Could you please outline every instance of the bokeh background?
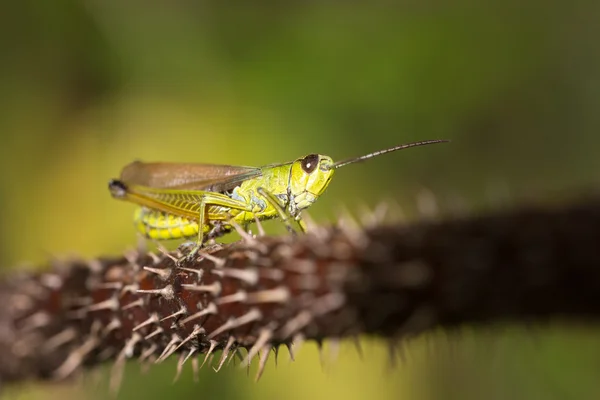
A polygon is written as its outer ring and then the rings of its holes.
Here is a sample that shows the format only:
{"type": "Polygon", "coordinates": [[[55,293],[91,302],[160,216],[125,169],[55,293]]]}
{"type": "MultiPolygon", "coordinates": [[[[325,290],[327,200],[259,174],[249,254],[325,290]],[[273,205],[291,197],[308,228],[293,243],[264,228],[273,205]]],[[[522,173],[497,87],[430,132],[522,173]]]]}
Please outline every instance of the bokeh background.
{"type": "MultiPolygon", "coordinates": [[[[571,193],[600,184],[598,150],[600,143],[600,3],[596,1],[392,1],[216,2],[176,0],[76,0],[46,1],[25,0],[0,3],[0,220],[0,261],[4,270],[39,266],[52,256],[115,254],[136,244],[131,221],[132,206],[112,200],[105,184],[133,159],[257,165],[287,161],[316,151],[339,159],[414,140],[448,138],[453,143],[409,150],[339,171],[325,196],[311,209],[310,216],[321,223],[335,219],[340,204],[359,214],[363,203],[372,206],[388,198],[400,204],[408,217],[416,215],[419,193],[429,189],[441,205],[459,203],[471,210],[532,197],[550,200],[559,193],[571,193]]],[[[175,360],[141,374],[135,361],[128,365],[120,398],[171,399],[481,399],[596,399],[600,388],[600,329],[555,324],[543,327],[499,326],[484,330],[466,328],[456,335],[437,331],[406,343],[399,366],[388,368],[385,342],[364,338],[362,359],[349,343],[343,343],[337,361],[330,361],[326,350],[322,364],[315,346],[307,343],[293,364],[283,350],[277,369],[271,360],[259,384],[237,368],[229,367],[217,374],[206,367],[195,385],[189,364],[178,384],[172,385],[175,360]]],[[[109,399],[106,367],[73,385],[24,385],[8,390],[7,399],[109,399]]],[[[281,226],[271,223],[266,227],[275,234],[281,226]]]]}

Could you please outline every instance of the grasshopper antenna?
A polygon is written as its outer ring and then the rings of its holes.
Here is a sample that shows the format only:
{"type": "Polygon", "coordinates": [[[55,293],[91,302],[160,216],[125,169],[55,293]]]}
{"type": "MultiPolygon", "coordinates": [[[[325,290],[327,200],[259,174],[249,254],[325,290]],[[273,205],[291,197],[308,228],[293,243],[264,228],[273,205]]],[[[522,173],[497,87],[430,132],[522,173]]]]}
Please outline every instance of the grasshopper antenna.
{"type": "Polygon", "coordinates": [[[415,142],[404,144],[374,152],[358,157],[348,159],[336,162],[330,165],[328,169],[335,169],[354,163],[364,161],[371,158],[382,155],[387,153],[412,147],[416,147],[421,146],[439,143],[446,143],[451,141],[449,140],[437,139],[435,140],[430,140],[415,142]]]}

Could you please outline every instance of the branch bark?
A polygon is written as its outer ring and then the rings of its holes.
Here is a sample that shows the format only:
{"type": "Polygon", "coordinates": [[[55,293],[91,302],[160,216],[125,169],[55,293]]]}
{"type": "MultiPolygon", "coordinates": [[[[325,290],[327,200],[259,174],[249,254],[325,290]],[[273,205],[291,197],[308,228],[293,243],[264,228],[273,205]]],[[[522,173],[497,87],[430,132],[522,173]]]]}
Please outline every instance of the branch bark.
{"type": "Polygon", "coordinates": [[[0,381],[6,382],[36,379],[62,379],[106,361],[115,363],[113,385],[118,386],[122,365],[132,356],[156,363],[177,354],[181,364],[197,356],[223,350],[214,366],[219,367],[240,348],[246,348],[248,362],[260,353],[262,367],[271,348],[307,340],[334,339],[368,333],[393,340],[432,329],[510,321],[528,323],[555,318],[595,321],[600,318],[600,197],[592,197],[560,206],[530,206],[459,218],[364,228],[316,227],[307,235],[253,238],[209,249],[196,260],[177,267],[175,262],[185,251],[155,254],[136,251],[121,256],[82,261],[66,261],[41,273],[26,272],[5,276],[0,284],[0,381]]]}

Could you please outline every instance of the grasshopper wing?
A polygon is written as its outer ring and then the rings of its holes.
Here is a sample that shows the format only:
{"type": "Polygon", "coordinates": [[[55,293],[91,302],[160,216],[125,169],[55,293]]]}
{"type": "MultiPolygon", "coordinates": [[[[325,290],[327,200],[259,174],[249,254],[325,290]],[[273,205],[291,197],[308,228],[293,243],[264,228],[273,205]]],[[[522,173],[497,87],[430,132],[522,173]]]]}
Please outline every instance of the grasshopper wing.
{"type": "Polygon", "coordinates": [[[167,163],[163,162],[147,163],[136,161],[126,166],[122,171],[120,179],[125,184],[159,189],[198,190],[217,192],[224,192],[232,189],[246,180],[261,176],[262,168],[213,164],[185,163],[167,163]]]}

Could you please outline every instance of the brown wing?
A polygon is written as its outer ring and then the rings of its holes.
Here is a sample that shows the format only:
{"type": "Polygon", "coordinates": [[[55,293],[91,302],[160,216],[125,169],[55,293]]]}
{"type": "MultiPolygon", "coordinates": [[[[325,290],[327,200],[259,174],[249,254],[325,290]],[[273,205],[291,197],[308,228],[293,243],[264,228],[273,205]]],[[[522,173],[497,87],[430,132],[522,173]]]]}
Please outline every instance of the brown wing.
{"type": "Polygon", "coordinates": [[[221,192],[233,189],[245,180],[257,177],[262,174],[262,168],[212,164],[186,163],[170,163],[162,162],[148,163],[136,161],[123,168],[120,179],[127,184],[158,188],[201,190],[221,192]]]}

